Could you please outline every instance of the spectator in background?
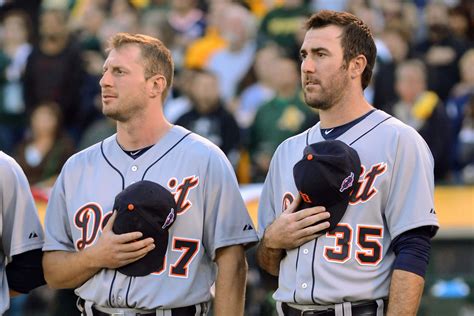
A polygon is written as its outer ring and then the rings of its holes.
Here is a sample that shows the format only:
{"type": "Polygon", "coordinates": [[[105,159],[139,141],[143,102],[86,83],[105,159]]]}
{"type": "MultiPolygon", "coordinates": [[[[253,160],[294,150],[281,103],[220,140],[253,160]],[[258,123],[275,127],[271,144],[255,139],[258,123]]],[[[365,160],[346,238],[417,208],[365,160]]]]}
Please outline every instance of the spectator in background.
{"type": "MultiPolygon", "coordinates": [[[[462,41],[468,42],[470,39],[470,37],[474,31],[470,28],[474,25],[470,25],[470,18],[469,13],[464,7],[460,6],[456,6],[448,10],[448,21],[449,27],[454,37],[462,41]]],[[[472,41],[470,44],[473,45],[472,41]]]]}
{"type": "Polygon", "coordinates": [[[179,118],[176,123],[208,139],[221,148],[235,168],[237,165],[239,156],[238,152],[240,143],[240,138],[239,129],[233,116],[224,107],[219,96],[219,82],[216,76],[211,72],[204,70],[199,70],[194,72],[194,77],[191,84],[190,91],[190,98],[192,102],[192,109],[179,118]]]}
{"type": "Polygon", "coordinates": [[[190,98],[191,89],[192,87],[191,83],[196,72],[192,69],[183,68],[179,73],[177,73],[174,80],[172,89],[173,93],[172,92],[173,97],[168,98],[164,105],[164,114],[167,119],[170,123],[175,123],[177,119],[181,117],[184,114],[192,109],[192,102],[190,98]]]}
{"type": "Polygon", "coordinates": [[[299,58],[299,50],[301,42],[299,36],[303,31],[303,22],[309,17],[310,13],[303,0],[285,0],[282,5],[271,10],[265,15],[260,25],[258,33],[258,43],[260,47],[270,41],[276,43],[280,46],[285,49],[287,54],[297,59],[299,58]]]}
{"type": "Polygon", "coordinates": [[[416,33],[419,28],[420,30],[420,23],[417,8],[415,4],[411,1],[383,1],[380,3],[382,12],[382,20],[385,28],[394,29],[398,29],[405,36],[408,41],[414,41],[417,35],[416,33]]]}
{"type": "Polygon", "coordinates": [[[248,10],[241,6],[236,4],[230,4],[223,13],[224,15],[223,25],[221,29],[221,34],[227,43],[227,47],[213,54],[205,68],[215,73],[219,81],[220,95],[227,106],[235,96],[238,84],[250,68],[254,59],[256,48],[255,38],[256,32],[256,22],[254,18],[248,10]]]}
{"type": "Polygon", "coordinates": [[[300,86],[299,74],[297,65],[291,58],[280,58],[272,65],[275,82],[276,97],[261,106],[258,110],[250,131],[250,141],[249,150],[254,169],[253,172],[253,182],[259,182],[264,180],[267,173],[272,155],[280,143],[284,140],[303,131],[313,125],[318,121],[318,115],[305,104],[300,86]]]}
{"type": "Polygon", "coordinates": [[[183,64],[184,53],[188,45],[193,41],[203,36],[206,26],[205,13],[197,7],[199,1],[195,0],[171,0],[170,5],[171,9],[167,14],[167,20],[175,35],[173,51],[173,57],[176,69],[181,69],[183,64]]]}
{"type": "Polygon", "coordinates": [[[38,185],[48,187],[52,186],[64,163],[75,151],[72,140],[66,134],[63,129],[61,124],[62,118],[61,110],[58,104],[53,102],[41,102],[31,114],[31,124],[29,134],[17,147],[15,158],[24,171],[31,185],[38,185]]]}
{"type": "Polygon", "coordinates": [[[67,12],[60,10],[47,8],[41,13],[40,22],[40,41],[38,47],[35,47],[29,57],[25,71],[24,88],[27,110],[31,113],[35,106],[43,100],[52,100],[58,103],[63,113],[65,127],[78,139],[80,134],[80,127],[85,125],[80,119],[81,108],[80,90],[83,83],[84,71],[80,50],[77,44],[70,36],[67,26],[67,12]]]}
{"type": "Polygon", "coordinates": [[[173,49],[174,49],[177,36],[176,32],[169,23],[166,11],[157,9],[146,10],[141,16],[140,21],[140,33],[159,38],[168,48],[169,46],[173,55],[173,49]]]}
{"type": "Polygon", "coordinates": [[[390,113],[392,112],[391,106],[395,103],[398,98],[395,89],[395,70],[398,64],[404,61],[408,54],[409,49],[409,45],[406,37],[401,30],[394,28],[388,28],[383,31],[379,38],[375,39],[377,51],[376,65],[374,71],[374,75],[372,80],[374,95],[372,103],[374,107],[378,108],[390,113]]]}
{"type": "Polygon", "coordinates": [[[102,26],[105,20],[105,12],[98,6],[91,4],[85,11],[80,23],[79,30],[77,34],[77,39],[81,48],[81,56],[83,61],[84,75],[80,91],[80,112],[77,118],[82,124],[79,128],[81,132],[81,139],[83,138],[82,133],[98,120],[104,119],[102,113],[97,104],[101,103],[100,98],[100,88],[99,81],[102,74],[102,67],[105,59],[102,53],[102,45],[99,34],[102,26]]]}
{"type": "MultiPolygon", "coordinates": [[[[107,47],[107,42],[110,37],[119,32],[138,33],[140,29],[139,16],[138,18],[139,11],[130,0],[105,0],[104,6],[104,12],[109,13],[106,18],[100,29],[99,34],[100,43],[102,44],[102,51],[105,51],[107,47]]],[[[97,7],[102,7],[97,0],[92,3],[95,3],[97,7]]]]}
{"type": "Polygon", "coordinates": [[[451,160],[456,182],[462,181],[462,170],[469,164],[474,162],[474,152],[465,149],[473,146],[474,140],[472,129],[473,130],[474,123],[472,119],[473,113],[472,104],[474,100],[474,49],[469,49],[460,60],[459,66],[461,77],[461,81],[455,85],[450,94],[447,104],[447,111],[451,121],[452,127],[452,135],[453,149],[451,153],[451,160]],[[471,156],[468,155],[469,151],[471,156]]]}
{"type": "Polygon", "coordinates": [[[437,93],[444,102],[452,88],[460,79],[457,64],[459,59],[466,49],[466,43],[455,37],[448,25],[448,13],[446,5],[440,2],[431,2],[426,7],[426,23],[428,30],[427,38],[414,46],[415,52],[427,65],[427,69],[428,87],[437,93]]]}
{"type": "Polygon", "coordinates": [[[1,37],[0,58],[0,149],[11,155],[15,143],[22,139],[25,127],[27,123],[23,93],[23,87],[22,78],[26,64],[27,59],[32,49],[30,42],[31,36],[31,24],[29,18],[25,12],[21,11],[10,11],[4,17],[2,23],[3,33],[1,37]]]}
{"type": "Polygon", "coordinates": [[[101,52],[103,46],[99,37],[100,30],[106,20],[106,15],[103,9],[100,7],[92,3],[85,8],[83,14],[74,20],[74,23],[70,23],[70,24],[76,34],[78,40],[82,49],[94,51],[101,52]]]}
{"type": "Polygon", "coordinates": [[[459,135],[458,146],[458,158],[461,166],[462,166],[458,173],[460,177],[461,183],[472,185],[474,184],[474,97],[471,96],[469,100],[465,110],[464,117],[459,135]]]}
{"type": "Polygon", "coordinates": [[[191,69],[200,69],[205,67],[213,54],[225,48],[228,44],[222,35],[223,31],[222,29],[225,23],[225,13],[230,5],[227,1],[211,1],[209,5],[206,20],[207,24],[204,36],[196,40],[189,45],[185,53],[184,60],[184,67],[191,69]]]}
{"type": "Polygon", "coordinates": [[[109,0],[110,7],[105,11],[110,12],[110,14],[106,22],[111,24],[111,26],[115,27],[115,31],[121,31],[138,32],[138,13],[137,9],[130,0],[109,0]]]}
{"type": "Polygon", "coordinates": [[[250,128],[254,120],[257,111],[262,104],[272,99],[275,94],[273,68],[279,57],[281,57],[281,50],[276,44],[270,44],[257,51],[252,69],[256,81],[244,89],[240,94],[238,105],[235,112],[235,116],[240,128],[245,131],[250,128]]]}
{"type": "Polygon", "coordinates": [[[417,130],[424,139],[429,147],[433,155],[435,164],[434,174],[436,182],[446,180],[449,168],[449,163],[450,141],[450,126],[449,121],[444,104],[435,92],[427,90],[426,68],[422,62],[418,60],[409,60],[403,62],[397,67],[396,74],[396,90],[400,99],[393,107],[393,114],[403,122],[417,130]]]}

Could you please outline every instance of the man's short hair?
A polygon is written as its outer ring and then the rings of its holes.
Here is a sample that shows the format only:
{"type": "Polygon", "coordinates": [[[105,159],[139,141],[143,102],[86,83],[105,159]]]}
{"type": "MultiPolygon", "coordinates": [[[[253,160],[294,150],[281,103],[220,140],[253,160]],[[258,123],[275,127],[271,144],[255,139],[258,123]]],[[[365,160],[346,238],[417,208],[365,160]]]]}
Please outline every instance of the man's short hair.
{"type": "Polygon", "coordinates": [[[323,10],[312,15],[306,22],[306,30],[321,28],[331,25],[335,25],[342,28],[341,44],[343,52],[343,59],[346,67],[352,59],[361,54],[365,56],[367,60],[367,65],[364,70],[361,80],[362,88],[365,89],[369,84],[371,79],[376,56],[376,47],[369,27],[361,20],[352,14],[345,12],[339,12],[327,10],[323,10]]]}
{"type": "Polygon", "coordinates": [[[162,96],[163,103],[172,84],[174,71],[174,65],[170,51],[160,40],[153,37],[141,34],[118,33],[110,38],[108,50],[117,49],[129,44],[136,45],[140,48],[145,71],[144,70],[145,80],[159,74],[164,76],[167,84],[162,96]]]}

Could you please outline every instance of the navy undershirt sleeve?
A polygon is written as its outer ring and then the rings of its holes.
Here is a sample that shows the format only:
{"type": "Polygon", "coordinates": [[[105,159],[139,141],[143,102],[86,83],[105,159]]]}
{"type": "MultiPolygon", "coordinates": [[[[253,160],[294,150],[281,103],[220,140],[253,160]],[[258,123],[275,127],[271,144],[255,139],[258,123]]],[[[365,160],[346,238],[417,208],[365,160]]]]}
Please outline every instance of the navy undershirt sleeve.
{"type": "Polygon", "coordinates": [[[426,272],[430,256],[431,244],[432,226],[423,226],[404,232],[392,241],[392,247],[396,256],[393,269],[403,270],[414,273],[424,278],[426,272]]]}
{"type": "Polygon", "coordinates": [[[6,267],[6,271],[9,288],[24,294],[28,293],[29,291],[46,283],[44,278],[42,266],[42,257],[43,253],[41,249],[36,249],[13,256],[11,261],[6,267]]]}

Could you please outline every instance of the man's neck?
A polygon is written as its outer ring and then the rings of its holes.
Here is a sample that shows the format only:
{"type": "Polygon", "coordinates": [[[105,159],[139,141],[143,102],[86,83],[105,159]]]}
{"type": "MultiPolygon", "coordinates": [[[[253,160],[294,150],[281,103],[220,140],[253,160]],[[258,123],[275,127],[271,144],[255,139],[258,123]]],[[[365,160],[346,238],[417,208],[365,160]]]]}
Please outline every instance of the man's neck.
{"type": "Polygon", "coordinates": [[[350,122],[360,117],[365,114],[374,108],[364,98],[362,93],[356,95],[351,97],[347,97],[343,99],[328,110],[320,110],[319,113],[320,117],[321,127],[325,129],[340,126],[350,122]]]}
{"type": "Polygon", "coordinates": [[[173,126],[161,115],[154,115],[141,118],[137,118],[126,122],[117,122],[117,140],[121,147],[125,150],[131,151],[141,149],[157,143],[173,126]]]}

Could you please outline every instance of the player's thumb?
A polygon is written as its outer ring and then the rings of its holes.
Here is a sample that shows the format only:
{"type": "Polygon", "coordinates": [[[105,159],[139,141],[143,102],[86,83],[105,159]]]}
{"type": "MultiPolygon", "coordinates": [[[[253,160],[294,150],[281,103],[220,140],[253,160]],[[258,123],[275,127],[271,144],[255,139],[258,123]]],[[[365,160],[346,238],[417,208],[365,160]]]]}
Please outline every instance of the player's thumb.
{"type": "Polygon", "coordinates": [[[292,202],[284,212],[285,213],[294,213],[298,208],[302,201],[300,194],[297,194],[292,202]]]}
{"type": "Polygon", "coordinates": [[[115,219],[117,215],[117,211],[115,210],[114,210],[111,215],[107,216],[109,217],[104,218],[105,225],[103,229],[103,232],[110,231],[112,231],[112,229],[115,219]]]}

